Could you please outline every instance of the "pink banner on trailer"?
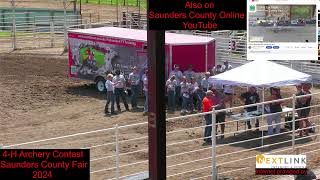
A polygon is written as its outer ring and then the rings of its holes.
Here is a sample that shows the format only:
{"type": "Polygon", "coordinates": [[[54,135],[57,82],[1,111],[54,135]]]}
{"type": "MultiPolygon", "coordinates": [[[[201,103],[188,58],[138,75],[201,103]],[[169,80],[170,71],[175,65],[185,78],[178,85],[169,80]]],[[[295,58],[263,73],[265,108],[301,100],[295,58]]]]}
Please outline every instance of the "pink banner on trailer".
{"type": "Polygon", "coordinates": [[[85,34],[69,33],[68,36],[70,38],[75,38],[84,40],[88,40],[96,42],[101,42],[105,43],[119,46],[123,46],[132,47],[141,48],[144,46],[145,42],[139,42],[130,40],[114,38],[99,36],[89,35],[85,34]]]}

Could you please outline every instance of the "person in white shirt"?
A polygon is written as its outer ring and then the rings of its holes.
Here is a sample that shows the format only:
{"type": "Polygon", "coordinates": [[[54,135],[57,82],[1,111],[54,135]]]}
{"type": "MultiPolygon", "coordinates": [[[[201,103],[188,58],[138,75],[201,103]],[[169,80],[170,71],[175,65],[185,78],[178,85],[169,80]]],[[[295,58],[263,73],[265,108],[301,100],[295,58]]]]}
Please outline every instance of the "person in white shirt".
{"type": "Polygon", "coordinates": [[[215,75],[219,74],[223,72],[222,66],[220,64],[216,65],[216,66],[212,68],[212,74],[215,75]]]}
{"type": "Polygon", "coordinates": [[[225,61],[223,66],[222,67],[222,72],[225,72],[232,69],[233,67],[227,62],[229,61],[225,61]]]}
{"type": "MultiPolygon", "coordinates": [[[[228,95],[230,99],[229,103],[230,101],[230,107],[232,107],[233,101],[233,97],[232,99],[234,92],[233,87],[231,86],[225,85],[224,88],[224,93],[227,97],[228,95]]],[[[223,66],[222,67],[222,71],[225,72],[231,70],[233,68],[229,63],[228,61],[225,61],[223,66]]]]}
{"type": "Polygon", "coordinates": [[[199,85],[199,87],[196,91],[195,95],[196,95],[197,104],[196,105],[198,112],[201,112],[202,110],[202,101],[205,96],[205,92],[204,89],[206,89],[201,86],[203,85],[199,85]]]}
{"type": "Polygon", "coordinates": [[[189,86],[190,86],[188,82],[187,83],[187,79],[184,75],[180,84],[181,88],[182,100],[182,105],[181,114],[183,115],[187,113],[187,108],[190,97],[189,90],[189,86]]]}
{"type": "Polygon", "coordinates": [[[112,74],[108,74],[107,77],[107,81],[106,79],[105,85],[107,92],[107,102],[105,106],[105,114],[107,114],[110,112],[108,111],[110,102],[111,102],[111,114],[116,114],[114,109],[115,99],[114,89],[115,83],[112,82],[113,76],[112,74]]]}
{"type": "Polygon", "coordinates": [[[174,74],[175,75],[176,79],[177,82],[181,82],[183,75],[184,74],[180,71],[180,67],[177,63],[176,65],[175,63],[174,68],[171,72],[170,75],[171,78],[174,74]]]}
{"type": "Polygon", "coordinates": [[[143,87],[144,94],[145,96],[144,111],[143,115],[147,115],[148,111],[148,69],[146,68],[144,73],[142,77],[143,87]]]}
{"type": "Polygon", "coordinates": [[[129,83],[131,87],[131,105],[133,110],[137,109],[137,98],[139,94],[140,82],[141,78],[140,80],[140,75],[138,70],[136,66],[134,66],[132,70],[133,70],[133,72],[129,74],[129,83]]]}
{"type": "Polygon", "coordinates": [[[177,82],[177,85],[175,91],[175,101],[176,105],[180,107],[181,105],[181,88],[180,84],[182,81],[183,74],[180,70],[180,66],[177,64],[174,65],[174,70],[170,73],[169,77],[173,77],[171,76],[175,75],[175,78],[177,82]]]}
{"type": "Polygon", "coordinates": [[[215,84],[212,85],[216,88],[216,90],[220,91],[218,92],[224,94],[224,88],[223,84],[219,83],[217,83],[215,84]]]}
{"type": "Polygon", "coordinates": [[[210,77],[210,72],[206,72],[205,75],[205,76],[201,81],[201,85],[205,93],[206,91],[207,93],[209,86],[208,78],[210,77]]]}
{"type": "Polygon", "coordinates": [[[194,93],[197,86],[197,85],[194,79],[193,81],[195,82],[192,85],[191,81],[193,80],[187,80],[186,76],[181,84],[181,89],[183,98],[181,114],[184,115],[190,111],[191,112],[193,112],[194,109],[193,94],[194,93]]]}
{"type": "Polygon", "coordinates": [[[194,107],[195,103],[197,106],[198,101],[202,101],[198,99],[198,95],[197,92],[199,88],[199,87],[198,83],[197,83],[195,78],[191,78],[190,83],[190,91],[192,95],[191,99],[191,103],[189,105],[191,109],[191,113],[195,112],[194,111],[194,107]]]}
{"type": "MultiPolygon", "coordinates": [[[[226,97],[229,99],[230,109],[233,105],[233,99],[234,91],[233,87],[229,85],[225,85],[224,88],[224,93],[225,97],[226,97]]],[[[230,113],[231,113],[231,111],[227,112],[230,113]]]]}
{"type": "Polygon", "coordinates": [[[188,79],[190,80],[192,77],[195,77],[195,72],[193,70],[193,66],[191,65],[189,65],[187,70],[184,72],[184,76],[188,79]]]}
{"type": "Polygon", "coordinates": [[[166,85],[168,97],[168,111],[170,112],[174,112],[175,110],[175,92],[177,84],[177,81],[175,79],[175,75],[173,75],[170,77],[171,78],[167,80],[166,85]]]}
{"type": "Polygon", "coordinates": [[[115,74],[116,74],[113,78],[113,82],[116,83],[115,86],[115,93],[117,108],[120,113],[121,111],[120,102],[120,98],[121,98],[127,111],[129,111],[129,107],[127,103],[125,90],[126,86],[126,81],[123,75],[121,73],[120,75],[120,70],[116,70],[115,74]]]}

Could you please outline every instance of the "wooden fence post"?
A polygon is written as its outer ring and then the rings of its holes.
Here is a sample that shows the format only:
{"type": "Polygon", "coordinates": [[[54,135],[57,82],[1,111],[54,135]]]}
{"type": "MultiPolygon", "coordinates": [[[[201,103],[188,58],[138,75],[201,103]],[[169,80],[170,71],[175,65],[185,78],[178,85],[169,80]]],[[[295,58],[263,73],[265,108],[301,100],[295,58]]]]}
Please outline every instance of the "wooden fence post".
{"type": "Polygon", "coordinates": [[[50,30],[51,44],[51,48],[55,47],[54,46],[54,23],[52,20],[50,23],[50,30]]]}

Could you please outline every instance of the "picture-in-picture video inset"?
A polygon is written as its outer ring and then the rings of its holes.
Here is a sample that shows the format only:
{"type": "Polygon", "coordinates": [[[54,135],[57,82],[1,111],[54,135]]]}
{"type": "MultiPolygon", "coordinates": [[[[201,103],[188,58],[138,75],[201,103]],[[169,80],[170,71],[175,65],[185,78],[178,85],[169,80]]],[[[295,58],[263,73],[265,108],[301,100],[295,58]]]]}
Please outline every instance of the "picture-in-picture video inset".
{"type": "Polygon", "coordinates": [[[289,0],[290,4],[285,4],[286,0],[282,1],[273,0],[269,0],[267,5],[263,0],[251,0],[248,4],[248,43],[247,48],[248,56],[248,60],[314,60],[318,59],[317,51],[318,47],[318,35],[317,28],[318,24],[317,17],[317,10],[316,1],[301,1],[289,0]]]}

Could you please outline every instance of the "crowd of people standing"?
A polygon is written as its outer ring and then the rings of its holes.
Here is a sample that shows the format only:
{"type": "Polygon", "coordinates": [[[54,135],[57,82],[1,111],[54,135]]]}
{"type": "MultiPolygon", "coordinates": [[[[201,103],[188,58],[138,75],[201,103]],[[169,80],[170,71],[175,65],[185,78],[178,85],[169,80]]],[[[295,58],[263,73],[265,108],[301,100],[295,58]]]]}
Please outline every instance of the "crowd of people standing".
{"type": "MultiPolygon", "coordinates": [[[[210,71],[205,73],[203,77],[197,79],[196,74],[193,70],[192,65],[189,65],[187,70],[183,72],[180,70],[180,66],[176,64],[170,74],[165,84],[168,103],[167,104],[168,113],[173,113],[180,108],[182,115],[198,112],[208,112],[215,108],[216,110],[225,109],[229,103],[231,107],[234,95],[233,87],[216,84],[214,85],[207,82],[210,76],[222,73],[233,68],[227,61],[222,65],[217,65],[210,71]]],[[[144,107],[144,116],[148,111],[148,69],[145,69],[142,76],[137,67],[133,67],[131,72],[128,77],[128,82],[120,72],[120,70],[116,70],[115,75],[111,74],[107,74],[107,79],[105,84],[107,91],[107,102],[105,108],[105,114],[116,114],[114,105],[116,104],[118,112],[121,112],[120,99],[122,100],[126,110],[129,111],[129,106],[126,99],[128,94],[127,90],[127,82],[131,89],[131,106],[132,110],[138,109],[137,103],[141,90],[143,91],[145,96],[144,107]],[[109,112],[109,105],[111,105],[111,112],[109,112]]],[[[266,117],[268,126],[268,135],[279,134],[281,127],[281,115],[283,104],[282,100],[277,102],[266,104],[263,110],[265,114],[271,114],[266,117]],[[273,126],[275,121],[275,129],[273,126]]],[[[311,96],[301,98],[297,98],[296,104],[296,108],[303,108],[297,111],[299,119],[299,136],[308,135],[311,129],[305,129],[312,125],[308,118],[310,111],[311,96]]],[[[240,94],[239,97],[243,101],[245,105],[255,104],[260,102],[260,98],[258,93],[256,87],[250,87],[247,92],[240,94]]],[[[220,137],[224,138],[225,125],[224,124],[227,112],[223,111],[216,114],[216,121],[220,126],[221,133],[220,137]]],[[[270,101],[282,99],[280,88],[272,87],[270,90],[270,95],[266,97],[265,101],[270,101]]],[[[296,86],[297,90],[296,97],[311,94],[310,90],[311,86],[309,83],[296,86]]],[[[209,126],[205,128],[204,137],[204,144],[211,144],[210,137],[212,128],[209,126]]],[[[210,114],[203,116],[207,126],[212,124],[212,116],[210,114]]],[[[247,112],[258,111],[258,106],[251,106],[244,109],[247,112]]],[[[255,119],[255,128],[259,129],[259,120],[255,119]]],[[[251,121],[246,121],[249,130],[252,128],[251,121]]]]}
{"type": "MultiPolygon", "coordinates": [[[[233,68],[226,60],[223,65],[218,65],[214,67],[208,72],[204,73],[204,77],[200,77],[193,70],[193,66],[189,65],[187,69],[183,73],[180,69],[180,65],[176,64],[170,74],[166,83],[167,107],[168,113],[172,113],[181,108],[181,114],[184,115],[188,113],[200,112],[202,108],[202,100],[205,96],[205,92],[209,89],[208,77],[227,71],[233,68]]],[[[120,99],[122,101],[126,110],[129,111],[129,105],[127,99],[128,93],[127,88],[130,87],[131,95],[131,110],[138,110],[138,100],[141,90],[144,92],[145,99],[144,108],[144,115],[146,115],[148,111],[148,81],[147,70],[146,68],[142,76],[139,69],[137,67],[133,67],[127,81],[122,73],[117,69],[114,74],[108,74],[106,80],[107,102],[105,108],[105,113],[107,114],[111,113],[113,115],[117,113],[114,106],[116,105],[118,112],[121,112],[120,99]],[[111,112],[109,110],[110,107],[111,112]]],[[[226,89],[229,87],[224,87],[227,91],[224,93],[230,92],[226,89]]],[[[217,87],[223,91],[223,87],[217,87]]]]}
{"type": "MultiPolygon", "coordinates": [[[[305,96],[311,94],[311,85],[307,83],[295,86],[297,89],[295,107],[297,109],[299,125],[298,135],[301,136],[305,135],[308,136],[310,132],[312,133],[314,132],[313,125],[308,118],[310,114],[310,110],[311,100],[312,96],[305,96]]],[[[270,87],[270,95],[266,97],[266,101],[278,101],[270,103],[264,105],[264,110],[260,109],[260,111],[264,111],[264,114],[269,114],[266,118],[268,126],[268,130],[267,132],[268,136],[275,134],[280,134],[281,126],[281,115],[283,104],[280,88],[276,87],[270,87]]],[[[221,93],[215,88],[211,87],[206,93],[206,95],[202,101],[202,111],[203,113],[212,111],[213,107],[215,110],[226,109],[226,103],[231,101],[231,96],[227,96],[221,93]]],[[[250,87],[247,92],[240,94],[240,99],[243,100],[245,105],[252,105],[260,102],[260,98],[255,87],[250,87]]],[[[212,127],[210,126],[212,123],[212,114],[205,114],[204,118],[206,125],[204,133],[204,145],[211,145],[211,135],[212,127]]],[[[216,113],[216,133],[219,123],[221,130],[221,139],[225,138],[224,137],[224,132],[225,126],[224,124],[226,116],[226,112],[225,111],[216,113]]],[[[245,111],[248,112],[259,111],[258,106],[250,106],[245,108],[245,111]]],[[[259,130],[259,119],[254,117],[256,130],[259,130]]],[[[248,129],[252,129],[250,120],[246,121],[248,129]]]]}
{"type": "Polygon", "coordinates": [[[128,81],[125,79],[124,75],[121,74],[120,70],[115,70],[115,75],[111,74],[107,74],[107,79],[105,83],[105,85],[107,93],[107,102],[105,106],[105,114],[109,114],[114,115],[118,113],[115,110],[115,102],[117,107],[118,112],[121,112],[120,99],[121,99],[124,105],[126,110],[129,111],[129,106],[127,100],[128,91],[127,90],[127,82],[129,83],[131,92],[131,110],[136,111],[134,110],[138,110],[138,98],[140,94],[141,88],[141,81],[143,84],[142,90],[144,91],[145,98],[144,109],[144,113],[145,115],[148,111],[148,69],[144,69],[144,74],[141,76],[137,67],[133,67],[131,73],[129,74],[128,81]],[[109,105],[111,110],[111,112],[110,113],[109,109],[109,105]]]}
{"type": "MultiPolygon", "coordinates": [[[[208,81],[209,77],[215,75],[220,74],[233,68],[226,60],[223,65],[218,65],[214,67],[209,71],[204,74],[204,77],[198,78],[197,79],[196,74],[193,70],[192,65],[189,65],[188,69],[182,73],[178,64],[174,65],[174,69],[172,70],[166,83],[166,88],[168,96],[168,107],[169,113],[173,112],[177,109],[181,109],[181,115],[184,115],[188,113],[193,113],[197,111],[200,112],[202,109],[202,101],[205,96],[207,89],[208,91],[211,87],[208,81]]],[[[218,85],[214,87],[227,95],[232,95],[233,93],[230,86],[224,86],[218,85]]]]}
{"type": "Polygon", "coordinates": [[[312,96],[305,96],[306,95],[310,95],[311,93],[310,88],[311,90],[311,85],[309,84],[304,84],[300,85],[297,85],[296,87],[297,91],[296,96],[297,96],[296,103],[295,103],[298,115],[299,125],[299,136],[308,135],[309,135],[309,132],[313,132],[315,131],[311,128],[306,128],[313,126],[313,125],[309,119],[307,118],[309,117],[311,108],[310,108],[312,96]],[[298,96],[303,96],[303,97],[298,98],[300,97],[298,96]]]}

